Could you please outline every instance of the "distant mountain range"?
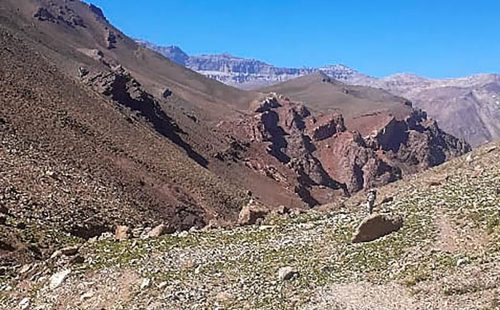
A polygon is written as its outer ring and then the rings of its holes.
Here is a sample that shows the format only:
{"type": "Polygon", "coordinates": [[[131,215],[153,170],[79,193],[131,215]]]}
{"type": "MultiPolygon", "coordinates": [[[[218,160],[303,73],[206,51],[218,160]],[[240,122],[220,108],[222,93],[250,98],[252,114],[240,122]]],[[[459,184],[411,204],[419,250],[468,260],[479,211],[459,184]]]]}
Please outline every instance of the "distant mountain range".
{"type": "Polygon", "coordinates": [[[404,97],[412,101],[414,105],[425,110],[432,118],[436,119],[442,128],[458,137],[465,139],[474,146],[480,145],[500,138],[500,74],[481,74],[461,78],[447,79],[430,79],[410,74],[397,74],[382,78],[377,78],[366,75],[344,65],[337,64],[316,68],[283,68],[274,66],[258,60],[241,58],[226,54],[190,56],[176,46],[163,47],[144,41],[138,40],[140,44],[160,53],[177,63],[226,84],[243,89],[259,89],[319,71],[323,72],[330,77],[347,84],[375,87],[384,89],[396,95],[404,97]]]}
{"type": "Polygon", "coordinates": [[[176,63],[203,74],[211,78],[232,86],[244,89],[256,89],[292,79],[302,76],[311,74],[320,70],[336,80],[343,81],[361,81],[374,79],[346,66],[339,64],[317,68],[289,68],[277,67],[258,60],[242,58],[227,54],[207,55],[191,56],[187,54],[180,48],[176,46],[169,46],[165,47],[141,40],[137,40],[138,43],[160,53],[176,63]]]}

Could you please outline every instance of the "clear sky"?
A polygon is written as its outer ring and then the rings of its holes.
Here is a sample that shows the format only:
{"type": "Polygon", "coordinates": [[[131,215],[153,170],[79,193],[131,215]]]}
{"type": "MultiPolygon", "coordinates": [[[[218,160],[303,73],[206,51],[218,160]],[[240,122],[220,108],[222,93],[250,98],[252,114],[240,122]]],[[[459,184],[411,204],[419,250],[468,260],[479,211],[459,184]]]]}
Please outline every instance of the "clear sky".
{"type": "Polygon", "coordinates": [[[398,72],[408,72],[435,78],[460,76],[483,72],[500,72],[500,0],[142,0],[86,0],[102,8],[105,14],[112,23],[130,36],[147,40],[160,45],[177,45],[191,55],[207,53],[228,53],[238,56],[258,59],[278,66],[297,67],[315,67],[330,64],[341,63],[371,75],[382,76],[398,72]]]}

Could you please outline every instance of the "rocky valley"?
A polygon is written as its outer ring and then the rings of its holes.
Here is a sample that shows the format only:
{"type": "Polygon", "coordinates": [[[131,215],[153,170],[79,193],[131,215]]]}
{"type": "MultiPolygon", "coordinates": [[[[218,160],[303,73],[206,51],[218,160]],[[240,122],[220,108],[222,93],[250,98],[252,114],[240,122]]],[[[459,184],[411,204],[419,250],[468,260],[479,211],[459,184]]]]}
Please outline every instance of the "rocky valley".
{"type": "MultiPolygon", "coordinates": [[[[341,65],[317,69],[284,69],[227,55],[190,57],[177,48],[162,48],[132,39],[111,24],[99,7],[76,0],[2,0],[0,8],[0,305],[4,309],[272,309],[281,308],[326,309],[360,309],[360,294],[367,286],[377,292],[396,287],[395,292],[380,294],[380,305],[386,305],[399,292],[405,292],[400,306],[466,307],[498,305],[499,171],[499,145],[489,144],[473,151],[466,141],[496,127],[480,117],[497,117],[492,98],[497,80],[479,79],[477,88],[469,96],[473,106],[484,104],[478,119],[485,125],[469,131],[430,118],[427,111],[437,112],[420,99],[410,81],[400,83],[370,78],[341,65]],[[377,187],[376,212],[368,217],[364,210],[364,196],[377,187]],[[445,284],[470,271],[482,276],[481,281],[445,284]],[[481,241],[476,244],[468,239],[450,244],[449,235],[464,237],[469,229],[481,241]],[[233,72],[247,72],[236,80],[233,72]],[[252,90],[237,88],[248,82],[252,90]],[[440,288],[433,296],[425,297],[434,288],[440,288]]],[[[455,88],[460,95],[471,81],[441,83],[436,88],[455,88]]],[[[492,134],[482,140],[472,140],[476,146],[496,137],[492,134]]]]}

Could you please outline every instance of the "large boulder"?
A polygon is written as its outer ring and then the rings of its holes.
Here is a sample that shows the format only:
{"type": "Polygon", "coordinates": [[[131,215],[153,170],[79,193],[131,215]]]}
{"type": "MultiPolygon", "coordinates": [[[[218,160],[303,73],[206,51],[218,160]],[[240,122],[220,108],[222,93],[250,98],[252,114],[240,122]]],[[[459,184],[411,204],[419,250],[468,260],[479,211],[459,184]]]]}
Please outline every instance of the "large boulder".
{"type": "Polygon", "coordinates": [[[352,242],[354,243],[367,242],[375,240],[391,233],[399,230],[403,225],[403,220],[402,216],[397,215],[377,214],[373,214],[362,221],[353,237],[352,242]]]}
{"type": "Polygon", "coordinates": [[[256,224],[259,220],[263,220],[269,213],[269,209],[265,207],[259,205],[248,204],[248,205],[243,207],[240,212],[239,214],[238,223],[240,225],[249,225],[256,224]]]}

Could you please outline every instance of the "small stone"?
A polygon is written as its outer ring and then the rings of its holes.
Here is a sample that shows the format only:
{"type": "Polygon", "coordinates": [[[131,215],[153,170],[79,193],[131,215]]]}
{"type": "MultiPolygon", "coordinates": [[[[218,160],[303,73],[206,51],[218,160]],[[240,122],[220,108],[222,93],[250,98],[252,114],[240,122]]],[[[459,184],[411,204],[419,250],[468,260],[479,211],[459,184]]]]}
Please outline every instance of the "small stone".
{"type": "Polygon", "coordinates": [[[77,245],[72,246],[66,247],[60,250],[63,255],[68,256],[72,256],[77,254],[79,250],[80,247],[77,245]]]}
{"type": "Polygon", "coordinates": [[[271,230],[276,227],[272,225],[260,225],[259,228],[260,231],[269,230],[271,230]]]}
{"type": "Polygon", "coordinates": [[[55,274],[50,277],[50,283],[49,285],[50,289],[54,289],[58,287],[63,283],[66,278],[71,272],[71,270],[70,269],[66,269],[55,274]]]}
{"type": "Polygon", "coordinates": [[[286,215],[290,213],[290,209],[288,207],[281,205],[279,206],[278,206],[274,212],[279,215],[286,215]]]}
{"type": "Polygon", "coordinates": [[[486,153],[490,153],[496,150],[497,150],[497,146],[493,146],[489,148],[486,150],[486,153]]]}
{"type": "Polygon", "coordinates": [[[469,259],[465,257],[466,258],[459,258],[457,261],[456,266],[459,267],[463,266],[469,263],[469,259]]]}
{"type": "Polygon", "coordinates": [[[386,197],[384,197],[381,202],[381,204],[389,203],[390,202],[394,201],[394,197],[390,196],[386,197]]]}
{"type": "Polygon", "coordinates": [[[62,254],[61,250],[56,250],[50,257],[50,259],[54,259],[59,257],[63,255],[62,254]]]}
{"type": "Polygon", "coordinates": [[[182,231],[178,233],[177,236],[183,238],[187,237],[189,234],[189,232],[187,231],[182,231]]]}
{"type": "Polygon", "coordinates": [[[285,281],[292,280],[296,278],[298,278],[299,274],[297,270],[295,268],[288,266],[287,267],[283,267],[278,270],[278,279],[281,281],[285,281]]]}
{"type": "Polygon", "coordinates": [[[80,255],[75,255],[77,256],[73,256],[70,260],[69,263],[72,264],[83,264],[85,262],[85,258],[84,257],[80,255]]]}
{"type": "Polygon", "coordinates": [[[118,225],[115,230],[115,239],[119,241],[121,241],[129,239],[129,228],[128,226],[118,225]]]}
{"type": "Polygon", "coordinates": [[[47,170],[45,173],[45,175],[52,178],[56,178],[57,176],[56,172],[52,170],[47,170]]]}
{"type": "Polygon", "coordinates": [[[24,265],[20,268],[19,273],[19,274],[23,274],[28,272],[31,268],[31,265],[29,264],[25,264],[27,265],[24,265]]]}
{"type": "Polygon", "coordinates": [[[221,303],[226,303],[230,301],[233,297],[230,293],[226,292],[219,292],[216,296],[216,300],[221,303]]]}
{"type": "Polygon", "coordinates": [[[19,308],[23,310],[28,308],[30,304],[30,299],[26,297],[22,299],[19,303],[19,308]]]}
{"type": "Polygon", "coordinates": [[[141,283],[140,288],[141,290],[145,289],[149,287],[151,283],[151,280],[148,278],[144,278],[142,282],[141,283]]]}
{"type": "Polygon", "coordinates": [[[166,285],[167,287],[167,281],[166,283],[165,281],[160,283],[156,286],[160,289],[161,289],[165,287],[166,285]]]}
{"type": "Polygon", "coordinates": [[[466,157],[466,162],[469,163],[473,161],[473,157],[471,153],[466,157]]]}
{"type": "Polygon", "coordinates": [[[94,293],[89,291],[90,292],[87,292],[83,294],[80,296],[80,300],[82,301],[92,298],[94,295],[94,293]]]}

